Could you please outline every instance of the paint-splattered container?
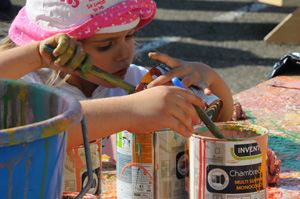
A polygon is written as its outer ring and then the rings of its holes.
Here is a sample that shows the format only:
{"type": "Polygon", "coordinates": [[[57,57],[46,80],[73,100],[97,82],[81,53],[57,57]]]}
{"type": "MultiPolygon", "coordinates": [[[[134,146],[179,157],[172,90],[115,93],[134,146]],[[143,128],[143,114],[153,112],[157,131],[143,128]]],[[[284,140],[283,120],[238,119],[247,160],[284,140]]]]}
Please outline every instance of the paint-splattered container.
{"type": "Polygon", "coordinates": [[[0,188],[1,198],[24,198],[28,199],[35,198],[52,198],[54,199],[61,198],[62,194],[63,178],[65,157],[66,141],[67,135],[66,131],[72,124],[80,121],[82,117],[81,107],[78,101],[68,96],[63,92],[59,90],[41,85],[17,81],[0,79],[0,163],[0,188]]]}
{"type": "Polygon", "coordinates": [[[226,139],[222,139],[214,138],[207,128],[199,126],[195,128],[195,133],[190,139],[189,145],[190,161],[190,199],[232,199],[234,198],[239,199],[245,198],[254,199],[268,199],[267,184],[267,159],[266,150],[267,152],[268,131],[264,127],[248,124],[224,123],[216,123],[217,126],[224,135],[226,139]]]}
{"type": "Polygon", "coordinates": [[[189,197],[188,193],[185,188],[185,178],[188,174],[188,156],[187,139],[171,130],[167,129],[148,134],[133,134],[124,132],[117,134],[117,194],[118,198],[147,199],[188,199],[189,197]]]}

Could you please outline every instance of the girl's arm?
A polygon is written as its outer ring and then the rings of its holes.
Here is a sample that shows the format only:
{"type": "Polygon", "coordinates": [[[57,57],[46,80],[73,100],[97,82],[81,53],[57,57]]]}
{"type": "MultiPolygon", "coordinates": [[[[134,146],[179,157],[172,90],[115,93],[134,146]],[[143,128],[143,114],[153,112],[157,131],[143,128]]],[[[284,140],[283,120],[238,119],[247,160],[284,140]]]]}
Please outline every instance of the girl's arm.
{"type": "Polygon", "coordinates": [[[0,78],[8,79],[12,79],[16,80],[29,73],[40,68],[41,66],[41,59],[39,53],[39,42],[33,42],[26,45],[3,51],[0,52],[0,78]]]}
{"type": "MultiPolygon", "coordinates": [[[[83,112],[86,118],[89,137],[90,140],[95,140],[119,132],[123,130],[127,130],[132,133],[149,133],[161,129],[169,128],[186,137],[190,137],[193,132],[193,125],[201,123],[196,111],[192,104],[193,104],[203,107],[204,105],[202,99],[186,89],[170,86],[158,86],[147,89],[134,94],[120,97],[115,97],[100,99],[89,100],[80,102],[82,106],[83,112]]],[[[82,143],[80,123],[71,127],[68,131],[68,147],[76,146],[82,143]]]]}

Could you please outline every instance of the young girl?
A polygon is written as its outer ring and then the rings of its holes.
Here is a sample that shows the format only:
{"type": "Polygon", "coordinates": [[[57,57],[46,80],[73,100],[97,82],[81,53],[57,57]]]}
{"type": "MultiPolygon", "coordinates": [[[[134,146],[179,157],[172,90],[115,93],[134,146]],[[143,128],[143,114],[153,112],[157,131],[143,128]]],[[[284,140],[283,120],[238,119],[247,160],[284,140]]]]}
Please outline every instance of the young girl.
{"type": "MultiPolygon", "coordinates": [[[[0,59],[0,78],[16,79],[55,86],[66,91],[79,100],[82,106],[83,113],[86,117],[90,141],[112,135],[123,130],[127,130],[132,133],[148,133],[160,129],[170,128],[186,137],[192,136],[193,126],[201,122],[192,104],[203,107],[203,100],[187,90],[171,86],[163,86],[176,76],[181,79],[183,84],[187,87],[194,85],[202,89],[207,95],[214,94],[223,100],[224,106],[220,117],[220,121],[230,120],[233,112],[233,104],[231,92],[224,80],[211,68],[204,64],[196,62],[187,62],[173,58],[164,54],[150,53],[148,57],[164,63],[172,69],[171,71],[153,81],[147,90],[128,95],[126,91],[114,86],[108,82],[91,75],[87,72],[93,65],[106,71],[136,86],[147,72],[145,68],[132,64],[134,53],[134,32],[149,23],[155,15],[156,6],[153,0],[27,0],[26,4],[15,18],[9,30],[9,34],[1,48],[0,59]],[[56,47],[52,55],[46,52],[43,47],[46,43],[56,47]]],[[[68,149],[82,144],[80,127],[76,124],[68,130],[68,149]]]]}

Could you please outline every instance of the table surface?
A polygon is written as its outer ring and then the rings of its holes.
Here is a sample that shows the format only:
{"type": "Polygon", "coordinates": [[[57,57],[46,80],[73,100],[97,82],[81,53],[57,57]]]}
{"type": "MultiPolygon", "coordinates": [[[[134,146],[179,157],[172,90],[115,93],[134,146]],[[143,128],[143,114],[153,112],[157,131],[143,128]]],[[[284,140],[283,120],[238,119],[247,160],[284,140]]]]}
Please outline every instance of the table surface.
{"type": "MultiPolygon", "coordinates": [[[[277,76],[254,87],[237,94],[233,96],[235,102],[239,102],[249,119],[236,121],[242,123],[249,123],[263,126],[269,130],[268,147],[272,149],[281,161],[281,167],[279,185],[275,187],[269,187],[268,190],[269,198],[279,198],[283,199],[300,198],[300,115],[300,75],[295,75],[277,76]]],[[[102,198],[116,198],[116,173],[114,165],[104,162],[103,165],[102,177],[103,181],[102,188],[102,198]]]]}
{"type": "Polygon", "coordinates": [[[268,187],[269,198],[300,198],[300,115],[300,75],[289,76],[278,76],[260,84],[250,89],[244,91],[234,96],[234,100],[240,103],[249,118],[240,122],[255,124],[265,127],[269,130],[268,147],[272,149],[281,161],[281,169],[279,182],[279,186],[275,187],[268,187]]]}

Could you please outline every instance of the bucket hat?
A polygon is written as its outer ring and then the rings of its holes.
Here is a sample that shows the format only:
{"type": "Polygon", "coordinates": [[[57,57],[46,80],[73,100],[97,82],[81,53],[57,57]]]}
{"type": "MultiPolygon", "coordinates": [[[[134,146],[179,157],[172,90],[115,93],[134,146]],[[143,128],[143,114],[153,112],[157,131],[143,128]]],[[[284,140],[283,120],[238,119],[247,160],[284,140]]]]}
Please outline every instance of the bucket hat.
{"type": "Polygon", "coordinates": [[[137,30],[149,23],[154,17],[156,10],[156,3],[152,0],[27,0],[26,4],[19,12],[12,23],[9,32],[9,36],[17,45],[21,46],[33,41],[40,41],[45,39],[58,33],[66,33],[74,37],[79,40],[89,37],[96,33],[104,33],[117,32],[134,28],[137,30]]]}

